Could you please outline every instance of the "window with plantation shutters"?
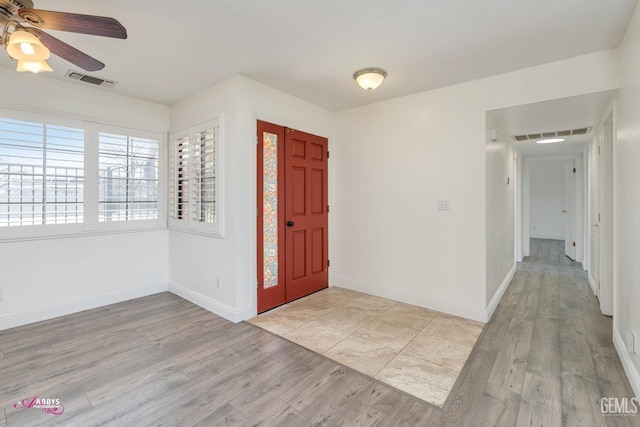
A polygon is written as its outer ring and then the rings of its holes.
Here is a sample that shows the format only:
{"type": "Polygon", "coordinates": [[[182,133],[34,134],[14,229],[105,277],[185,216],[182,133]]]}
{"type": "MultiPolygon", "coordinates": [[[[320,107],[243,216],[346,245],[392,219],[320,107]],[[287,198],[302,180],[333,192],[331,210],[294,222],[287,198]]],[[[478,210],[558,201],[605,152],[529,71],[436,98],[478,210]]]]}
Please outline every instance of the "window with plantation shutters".
{"type": "Polygon", "coordinates": [[[166,138],[163,133],[129,129],[92,122],[0,108],[0,241],[135,230],[166,228],[165,156],[166,138]]]}
{"type": "Polygon", "coordinates": [[[84,221],[83,199],[84,195],[84,129],[37,122],[0,117],[0,227],[43,225],[52,224],[78,224],[84,221]]]}
{"type": "Polygon", "coordinates": [[[190,153],[189,136],[184,136],[175,140],[174,144],[174,156],[176,164],[172,169],[174,177],[174,182],[172,188],[172,196],[171,198],[173,218],[180,220],[185,220],[189,219],[190,207],[189,189],[190,181],[190,169],[189,165],[190,153]]]}
{"type": "Polygon", "coordinates": [[[222,146],[220,120],[216,119],[182,131],[173,133],[171,137],[170,154],[170,224],[173,228],[222,236],[223,231],[221,203],[222,199],[221,189],[222,169],[221,154],[222,146]]]}
{"type": "Polygon", "coordinates": [[[98,205],[98,221],[103,222],[147,220],[156,220],[159,215],[159,178],[158,174],[160,141],[158,139],[146,138],[123,133],[117,133],[98,131],[99,162],[98,173],[99,178],[98,205]]]}

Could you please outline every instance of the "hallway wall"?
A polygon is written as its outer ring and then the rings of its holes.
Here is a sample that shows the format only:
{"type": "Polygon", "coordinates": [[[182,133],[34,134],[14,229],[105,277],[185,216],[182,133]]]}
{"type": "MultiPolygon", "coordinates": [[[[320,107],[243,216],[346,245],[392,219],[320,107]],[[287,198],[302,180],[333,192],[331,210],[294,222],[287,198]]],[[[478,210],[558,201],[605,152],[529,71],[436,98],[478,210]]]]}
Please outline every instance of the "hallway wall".
{"type": "Polygon", "coordinates": [[[487,255],[486,280],[486,303],[490,312],[494,310],[515,272],[516,268],[516,262],[514,257],[515,235],[516,162],[514,157],[515,151],[508,133],[497,128],[497,124],[489,111],[486,115],[486,127],[487,131],[486,146],[486,251],[487,255]],[[494,136],[491,135],[492,129],[496,132],[494,136]]]}
{"type": "Polygon", "coordinates": [[[621,87],[616,103],[614,120],[617,133],[614,143],[614,203],[614,337],[616,346],[636,394],[640,398],[640,264],[637,260],[640,256],[640,193],[637,188],[640,180],[640,92],[640,8],[636,8],[623,42],[620,48],[621,76],[621,87]],[[635,333],[637,353],[631,353],[625,345],[630,333],[635,333]]]}
{"type": "Polygon", "coordinates": [[[332,229],[331,279],[334,284],[483,321],[491,316],[486,303],[494,297],[486,291],[495,288],[495,283],[487,284],[487,239],[494,239],[486,234],[486,190],[485,113],[489,110],[612,89],[619,87],[616,51],[603,51],[566,60],[395,99],[336,113],[336,142],[332,158],[336,184],[331,213],[335,225],[332,229]],[[450,211],[437,210],[440,199],[450,200],[450,211]]]}

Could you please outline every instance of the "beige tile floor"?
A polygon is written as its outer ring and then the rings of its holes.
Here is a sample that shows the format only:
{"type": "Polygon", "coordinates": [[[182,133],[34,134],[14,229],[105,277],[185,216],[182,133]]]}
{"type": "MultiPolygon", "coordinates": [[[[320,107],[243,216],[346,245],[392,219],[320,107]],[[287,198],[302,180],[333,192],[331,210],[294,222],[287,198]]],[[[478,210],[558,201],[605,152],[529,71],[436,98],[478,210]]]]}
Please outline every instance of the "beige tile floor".
{"type": "Polygon", "coordinates": [[[437,406],[442,407],[470,353],[483,327],[481,323],[423,308],[337,287],[331,287],[260,315],[250,320],[252,324],[265,329],[437,406]]]}

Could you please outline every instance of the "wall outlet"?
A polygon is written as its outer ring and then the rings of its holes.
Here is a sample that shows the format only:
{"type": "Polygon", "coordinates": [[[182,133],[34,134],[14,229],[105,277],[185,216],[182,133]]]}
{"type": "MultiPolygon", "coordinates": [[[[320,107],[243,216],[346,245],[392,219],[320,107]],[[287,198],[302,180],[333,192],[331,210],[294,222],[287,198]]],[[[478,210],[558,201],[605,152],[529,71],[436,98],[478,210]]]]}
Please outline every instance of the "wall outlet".
{"type": "Polygon", "coordinates": [[[222,279],[219,277],[217,277],[216,280],[216,287],[217,289],[221,289],[222,287],[222,279]]]}
{"type": "Polygon", "coordinates": [[[445,211],[450,210],[450,200],[442,199],[443,200],[438,200],[438,210],[445,211]]]}
{"type": "Polygon", "coordinates": [[[627,348],[628,352],[632,354],[636,354],[637,352],[636,336],[635,332],[631,331],[627,333],[627,348]]]}

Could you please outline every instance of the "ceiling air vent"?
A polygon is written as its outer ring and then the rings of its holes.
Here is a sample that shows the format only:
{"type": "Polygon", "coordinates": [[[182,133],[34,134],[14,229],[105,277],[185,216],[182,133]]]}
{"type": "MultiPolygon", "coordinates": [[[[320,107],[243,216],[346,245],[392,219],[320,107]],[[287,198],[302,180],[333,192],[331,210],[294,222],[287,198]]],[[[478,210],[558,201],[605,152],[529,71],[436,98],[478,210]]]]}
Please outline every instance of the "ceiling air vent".
{"type": "Polygon", "coordinates": [[[117,82],[105,79],[95,77],[86,75],[70,70],[64,76],[74,80],[77,80],[96,85],[111,88],[115,86],[117,82]]]}
{"type": "Polygon", "coordinates": [[[572,135],[580,135],[587,134],[590,130],[590,128],[582,128],[578,129],[574,129],[572,132],[572,135]]]}
{"type": "Polygon", "coordinates": [[[536,133],[519,135],[512,135],[512,139],[519,142],[523,141],[557,137],[575,135],[582,135],[590,133],[592,127],[587,127],[583,128],[579,128],[571,130],[566,130],[547,132],[536,133]]]}

